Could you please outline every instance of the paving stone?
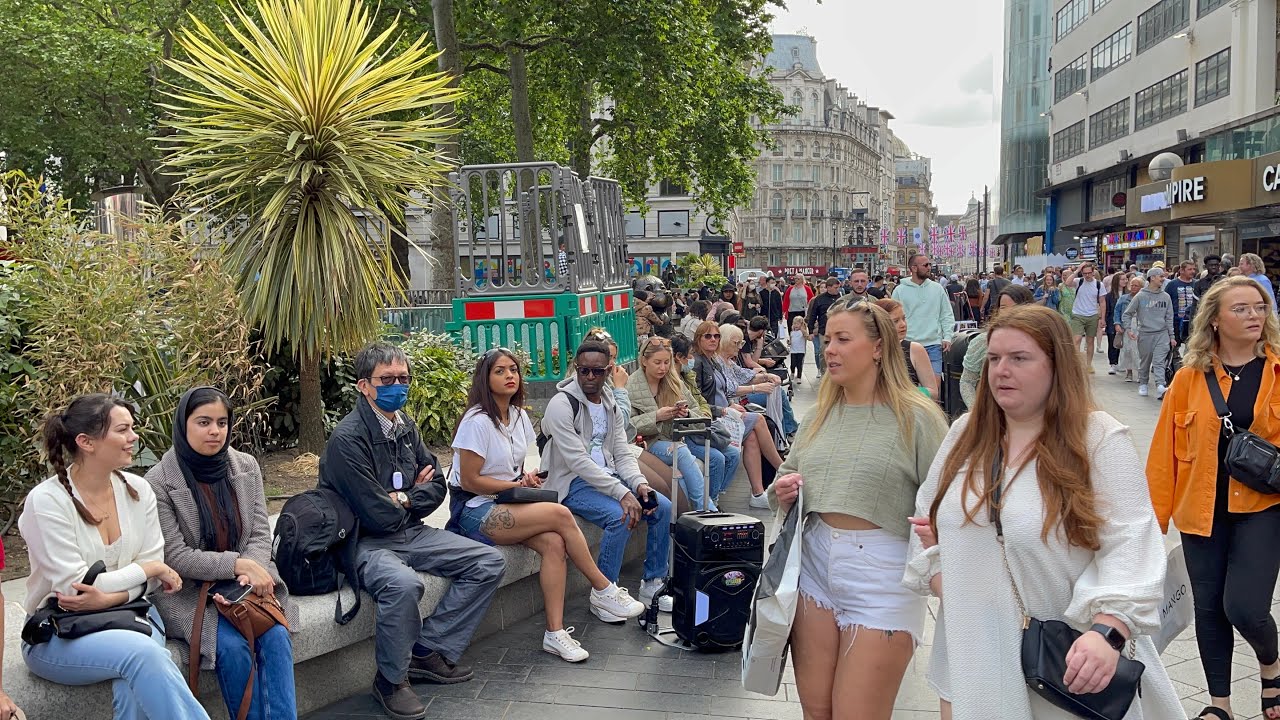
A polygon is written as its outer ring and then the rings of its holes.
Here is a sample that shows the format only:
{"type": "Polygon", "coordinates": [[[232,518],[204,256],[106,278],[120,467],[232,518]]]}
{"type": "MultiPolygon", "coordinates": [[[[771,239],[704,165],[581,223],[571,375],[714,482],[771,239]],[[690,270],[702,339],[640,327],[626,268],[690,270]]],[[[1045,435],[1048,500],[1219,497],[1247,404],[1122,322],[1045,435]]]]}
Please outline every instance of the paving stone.
{"type": "Polygon", "coordinates": [[[497,720],[504,717],[510,703],[505,701],[472,700],[444,697],[435,697],[427,707],[426,720],[497,720]]]}
{"type": "Polygon", "coordinates": [[[612,709],[604,712],[598,707],[557,704],[551,705],[532,703],[512,702],[503,720],[601,720],[605,718],[609,720],[670,720],[666,712],[625,709],[612,709]]]}
{"type": "Polygon", "coordinates": [[[552,684],[598,689],[635,690],[636,676],[632,673],[627,673],[572,667],[561,661],[561,665],[552,667],[534,666],[527,682],[531,683],[552,684]]]}

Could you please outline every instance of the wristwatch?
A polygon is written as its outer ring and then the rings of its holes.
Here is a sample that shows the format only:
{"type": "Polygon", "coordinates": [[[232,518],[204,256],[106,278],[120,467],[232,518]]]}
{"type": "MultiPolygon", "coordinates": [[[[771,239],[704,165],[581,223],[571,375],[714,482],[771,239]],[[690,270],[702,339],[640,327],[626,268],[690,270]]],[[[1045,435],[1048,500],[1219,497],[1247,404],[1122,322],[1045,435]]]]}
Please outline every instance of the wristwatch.
{"type": "Polygon", "coordinates": [[[1090,630],[1101,634],[1111,647],[1118,651],[1122,650],[1127,642],[1127,640],[1121,632],[1115,628],[1105,624],[1098,623],[1093,625],[1090,630]]]}
{"type": "Polygon", "coordinates": [[[407,508],[409,504],[409,496],[403,492],[399,491],[394,494],[396,500],[402,507],[407,508]]]}

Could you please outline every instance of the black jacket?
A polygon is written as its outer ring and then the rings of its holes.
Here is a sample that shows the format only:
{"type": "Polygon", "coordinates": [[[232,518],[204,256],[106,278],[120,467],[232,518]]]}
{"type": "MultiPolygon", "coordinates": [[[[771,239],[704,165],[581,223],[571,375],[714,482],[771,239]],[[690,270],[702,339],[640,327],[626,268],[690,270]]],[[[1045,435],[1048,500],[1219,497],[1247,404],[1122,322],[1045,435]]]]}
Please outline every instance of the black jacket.
{"type": "Polygon", "coordinates": [[[827,317],[830,307],[842,299],[840,295],[832,295],[825,291],[814,296],[809,306],[806,321],[811,334],[825,335],[825,330],[827,322],[827,317]]]}
{"type": "Polygon", "coordinates": [[[775,325],[784,318],[785,314],[783,310],[783,296],[781,292],[776,289],[772,290],[763,290],[760,292],[761,304],[761,313],[775,325]]]}
{"type": "Polygon", "coordinates": [[[319,487],[333,489],[344,498],[360,522],[362,535],[380,536],[390,534],[422,520],[439,506],[446,496],[445,476],[438,461],[427,449],[414,422],[408,418],[393,440],[385,436],[375,410],[364,397],[360,397],[354,410],[341,420],[327,442],[319,464],[319,487]],[[393,491],[392,476],[397,469],[403,474],[403,490],[410,497],[410,507],[407,511],[390,497],[393,491]],[[418,473],[429,465],[434,467],[433,477],[418,486],[413,483],[418,473]]]}

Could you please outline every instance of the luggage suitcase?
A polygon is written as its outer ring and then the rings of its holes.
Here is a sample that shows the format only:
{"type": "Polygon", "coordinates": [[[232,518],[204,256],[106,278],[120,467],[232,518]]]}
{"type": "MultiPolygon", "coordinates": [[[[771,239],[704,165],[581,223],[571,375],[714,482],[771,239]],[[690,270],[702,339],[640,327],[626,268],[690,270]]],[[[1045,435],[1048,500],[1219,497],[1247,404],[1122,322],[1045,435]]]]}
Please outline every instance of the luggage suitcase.
{"type": "MultiPolygon", "coordinates": [[[[660,641],[663,634],[674,634],[685,647],[705,651],[737,650],[742,643],[763,561],[764,549],[764,523],[755,517],[725,512],[695,511],[677,516],[672,514],[671,573],[664,588],[657,593],[639,624],[660,641]],[[663,631],[658,624],[659,598],[669,594],[673,601],[671,630],[663,631]]],[[[674,421],[673,440],[679,443],[690,437],[703,440],[705,451],[710,451],[709,419],[679,419],[674,421]]],[[[678,467],[673,467],[672,507],[678,507],[679,482],[678,467]]],[[[704,463],[704,497],[710,494],[709,471],[704,463]]]]}
{"type": "Polygon", "coordinates": [[[951,421],[968,411],[960,392],[960,381],[963,371],[963,362],[970,339],[982,331],[966,327],[953,335],[950,347],[943,355],[943,378],[941,378],[942,402],[944,412],[951,421]]]}

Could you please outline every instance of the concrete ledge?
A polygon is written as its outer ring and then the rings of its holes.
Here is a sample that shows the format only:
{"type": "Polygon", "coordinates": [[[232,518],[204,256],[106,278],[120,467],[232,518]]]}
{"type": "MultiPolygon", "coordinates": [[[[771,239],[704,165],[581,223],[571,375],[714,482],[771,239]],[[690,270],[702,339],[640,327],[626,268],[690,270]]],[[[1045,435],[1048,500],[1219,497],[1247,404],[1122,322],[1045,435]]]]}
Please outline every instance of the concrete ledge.
{"type": "MultiPolygon", "coordinates": [[[[299,608],[300,626],[293,635],[298,710],[300,715],[370,688],[374,674],[373,634],[376,605],[365,593],[360,613],[345,627],[333,622],[335,594],[322,596],[293,597],[299,608]]],[[[25,596],[25,578],[4,583],[5,623],[3,678],[6,691],[32,720],[62,717],[111,718],[112,697],[109,683],[72,688],[42,680],[29,672],[22,657],[20,632],[26,617],[20,603],[25,596]]],[[[508,562],[501,587],[475,638],[479,639],[497,633],[544,610],[537,574],[541,564],[537,553],[520,546],[499,547],[508,562]]],[[[214,673],[205,670],[201,678],[200,700],[215,720],[224,720],[227,716],[214,673]]],[[[420,606],[424,615],[429,615],[449,585],[446,580],[422,574],[426,589],[420,606]]],[[[623,559],[628,562],[644,554],[646,525],[634,530],[623,559]]],[[[568,594],[587,591],[586,578],[570,566],[568,577],[568,594]]],[[[595,555],[603,532],[593,525],[578,520],[595,555]]],[[[428,524],[442,529],[447,518],[446,507],[426,519],[428,524]]],[[[176,663],[179,656],[176,643],[168,643],[176,663]]],[[[343,595],[344,608],[352,600],[349,588],[343,595]]]]}

